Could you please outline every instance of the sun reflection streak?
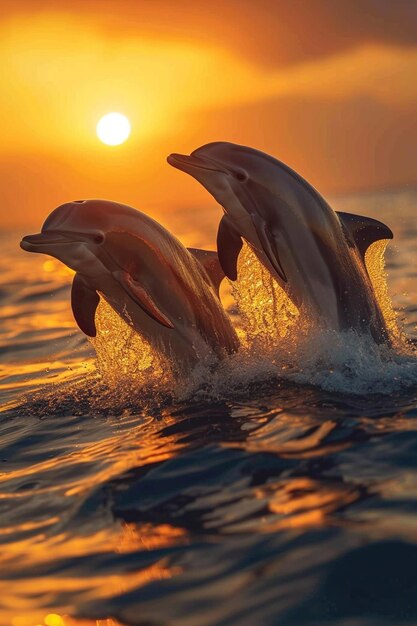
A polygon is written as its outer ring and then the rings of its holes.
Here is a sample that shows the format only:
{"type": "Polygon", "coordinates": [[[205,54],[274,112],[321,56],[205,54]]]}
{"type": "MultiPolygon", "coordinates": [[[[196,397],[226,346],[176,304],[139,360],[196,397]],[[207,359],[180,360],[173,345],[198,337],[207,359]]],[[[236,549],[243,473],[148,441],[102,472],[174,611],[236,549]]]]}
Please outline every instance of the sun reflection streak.
{"type": "Polygon", "coordinates": [[[363,495],[360,485],[346,484],[337,480],[320,480],[305,476],[299,477],[288,477],[268,483],[261,487],[252,489],[250,494],[246,491],[245,496],[247,502],[250,496],[255,502],[259,500],[259,504],[262,514],[224,525],[221,531],[226,534],[254,532],[261,533],[272,533],[299,528],[317,528],[325,526],[336,526],[344,523],[343,518],[338,517],[338,513],[351,504],[359,500],[363,495]]]}
{"type": "MultiPolygon", "coordinates": [[[[181,568],[169,566],[166,559],[162,558],[157,562],[135,572],[128,572],[92,577],[88,577],[88,588],[83,577],[76,578],[59,577],[59,584],[60,593],[71,592],[79,592],[86,602],[91,598],[95,603],[116,593],[125,593],[133,589],[157,580],[162,580],[181,573],[181,568]]],[[[112,619],[86,620],[70,617],[69,613],[77,613],[69,607],[65,607],[64,611],[59,613],[50,612],[42,616],[38,611],[35,618],[31,606],[33,601],[36,607],[36,601],[30,597],[49,593],[50,589],[54,587],[54,581],[48,577],[39,577],[35,579],[17,581],[12,593],[7,594],[7,589],[0,583],[4,607],[12,608],[15,603],[15,593],[20,599],[19,604],[23,610],[26,603],[26,611],[12,618],[11,622],[12,626],[37,626],[37,621],[43,626],[119,626],[119,622],[112,619]]],[[[119,537],[114,537],[113,545],[116,552],[127,553],[142,549],[149,550],[171,545],[186,539],[186,532],[179,528],[174,528],[167,524],[154,527],[149,524],[137,527],[133,524],[121,524],[119,537]]],[[[66,543],[66,555],[68,550],[68,544],[66,543]]]]}
{"type": "Polygon", "coordinates": [[[10,621],[11,626],[124,626],[120,622],[110,618],[95,620],[91,620],[77,619],[65,614],[49,613],[48,614],[34,618],[33,616],[19,616],[12,618],[11,623],[10,621]]]}

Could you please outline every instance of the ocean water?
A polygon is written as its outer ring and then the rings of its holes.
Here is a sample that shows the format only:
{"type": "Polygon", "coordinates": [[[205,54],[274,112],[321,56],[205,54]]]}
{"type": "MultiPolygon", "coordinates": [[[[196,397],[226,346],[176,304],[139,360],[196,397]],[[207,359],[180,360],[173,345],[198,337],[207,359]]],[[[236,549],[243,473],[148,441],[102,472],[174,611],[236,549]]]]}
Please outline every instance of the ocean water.
{"type": "MultiPolygon", "coordinates": [[[[0,626],[324,626],[397,626],[417,624],[417,234],[417,191],[405,190],[336,198],[334,208],[376,217],[390,225],[395,235],[386,252],[388,293],[380,280],[379,290],[395,336],[394,348],[380,348],[351,334],[312,333],[305,329],[290,306],[283,305],[266,277],[245,251],[241,261],[241,278],[238,287],[223,286],[223,298],[242,336],[242,352],[222,363],[215,371],[200,368],[184,380],[174,380],[145,345],[100,304],[98,338],[93,346],[75,326],[68,301],[72,274],[55,260],[19,250],[20,232],[2,233],[0,358],[2,399],[0,420],[0,626]]],[[[164,222],[189,245],[212,248],[220,211],[214,204],[209,212],[171,216],[164,222]]]]}

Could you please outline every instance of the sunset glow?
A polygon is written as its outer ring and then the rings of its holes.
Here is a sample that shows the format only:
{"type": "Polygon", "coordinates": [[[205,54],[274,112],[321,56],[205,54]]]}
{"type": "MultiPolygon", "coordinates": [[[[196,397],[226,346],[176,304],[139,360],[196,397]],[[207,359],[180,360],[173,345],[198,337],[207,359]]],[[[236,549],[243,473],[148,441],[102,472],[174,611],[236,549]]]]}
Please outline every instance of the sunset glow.
{"type": "Polygon", "coordinates": [[[192,626],[306,624],[417,626],[417,455],[417,1],[405,0],[227,0],[0,0],[0,117],[3,121],[0,148],[0,447],[0,626],[192,626]]]}
{"type": "MultiPolygon", "coordinates": [[[[11,3],[0,21],[0,54],[4,60],[0,101],[0,115],[9,121],[3,130],[0,158],[1,190],[4,206],[3,225],[36,223],[66,197],[116,197],[133,206],[145,206],[159,217],[197,206],[207,207],[213,203],[196,183],[171,171],[165,160],[170,151],[187,153],[209,141],[224,140],[255,146],[287,162],[326,194],[407,184],[417,181],[416,161],[417,125],[415,116],[417,43],[402,41],[400,29],[390,34],[389,24],[374,33],[375,24],[353,23],[349,39],[342,37],[344,24],[353,22],[347,15],[343,20],[332,3],[275,5],[270,3],[241,12],[234,1],[220,14],[200,1],[182,13],[168,0],[148,4],[128,2],[122,14],[116,2],[57,4],[44,0],[39,10],[31,2],[11,3]],[[121,150],[104,149],[93,129],[106,112],[121,112],[135,130],[121,150]]],[[[121,141],[112,135],[105,143],[116,146],[121,141]]]]}

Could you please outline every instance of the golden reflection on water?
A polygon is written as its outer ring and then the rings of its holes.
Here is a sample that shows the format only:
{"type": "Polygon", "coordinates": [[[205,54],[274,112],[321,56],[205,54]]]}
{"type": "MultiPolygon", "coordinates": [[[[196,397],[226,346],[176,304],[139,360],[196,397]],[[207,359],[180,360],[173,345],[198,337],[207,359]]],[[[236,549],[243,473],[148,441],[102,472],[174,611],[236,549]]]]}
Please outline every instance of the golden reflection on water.
{"type": "MultiPolygon", "coordinates": [[[[131,469],[149,463],[161,462],[177,455],[184,446],[175,435],[161,437],[149,419],[145,439],[140,426],[115,432],[104,438],[101,431],[93,441],[78,439],[76,448],[10,472],[0,473],[0,500],[17,504],[29,495],[40,500],[44,495],[67,499],[88,495],[89,491],[131,469]],[[34,478],[34,485],[30,490],[19,490],[20,481],[34,478]],[[89,464],[94,465],[94,472],[89,471],[89,464]],[[65,472],[72,465],[73,471],[65,472]]],[[[36,535],[8,543],[6,556],[2,557],[2,568],[19,561],[24,566],[44,565],[51,558],[88,557],[101,552],[127,553],[139,550],[153,550],[188,541],[187,530],[167,524],[150,524],[116,523],[103,520],[103,526],[77,536],[58,527],[61,520],[56,516],[45,519],[28,521],[1,531],[18,537],[19,533],[36,530],[36,535]],[[47,531],[55,524],[58,528],[54,534],[47,531]]],[[[57,589],[96,601],[99,615],[100,600],[118,592],[122,593],[154,581],[174,576],[181,571],[162,560],[136,572],[80,577],[38,577],[0,583],[0,594],[7,613],[6,620],[16,611],[10,626],[122,626],[114,619],[78,620],[68,615],[77,609],[72,606],[56,607],[57,613],[38,610],[38,597],[51,597],[57,589]]],[[[358,487],[335,481],[324,481],[302,476],[277,480],[251,490],[250,497],[264,502],[269,514],[237,525],[229,525],[225,531],[275,532],[284,529],[320,526],[333,522],[334,513],[361,497],[358,487]]],[[[114,402],[114,389],[120,387],[122,401],[129,397],[129,388],[137,390],[157,379],[163,388],[170,380],[169,368],[153,352],[149,345],[122,320],[105,301],[101,300],[97,313],[98,337],[92,342],[97,353],[96,366],[103,381],[110,386],[111,401],[114,402]]],[[[240,335],[245,345],[255,342],[274,348],[278,340],[287,337],[300,321],[300,313],[282,289],[256,259],[249,247],[245,245],[239,258],[239,281],[230,286],[240,315],[240,335]]],[[[337,425],[331,419],[318,425],[310,417],[291,415],[279,432],[275,423],[267,424],[243,445],[247,452],[267,452],[285,457],[308,458],[350,445],[344,441],[327,445],[326,440],[337,425]]],[[[69,357],[48,362],[41,358],[36,362],[15,364],[13,374],[3,384],[4,391],[16,389],[17,382],[22,389],[43,385],[43,396],[48,400],[45,384],[85,378],[96,371],[92,362],[69,357]]],[[[26,315],[18,317],[12,332],[25,331],[41,333],[46,329],[66,329],[74,327],[66,296],[55,301],[50,299],[33,310],[29,301],[26,315]]],[[[390,332],[398,334],[396,318],[388,292],[384,269],[385,242],[375,242],[366,253],[366,265],[390,332]]],[[[57,286],[66,284],[73,272],[57,261],[49,259],[43,262],[43,270],[55,278],[57,286]]],[[[89,406],[106,404],[106,396],[95,380],[89,391],[89,406]]],[[[12,304],[2,310],[2,315],[14,317],[18,309],[12,304]]],[[[165,415],[164,426],[175,423],[175,419],[165,415]]],[[[45,342],[53,340],[55,335],[42,335],[45,342]]],[[[51,392],[51,406],[57,400],[51,392]]]]}
{"type": "Polygon", "coordinates": [[[187,531],[183,528],[171,526],[170,524],[153,525],[149,523],[147,524],[136,524],[123,522],[123,531],[117,546],[117,551],[123,553],[132,551],[134,549],[143,548],[147,550],[157,549],[180,543],[187,543],[187,531]]]}
{"type": "Polygon", "coordinates": [[[274,532],[280,530],[303,527],[322,526],[325,521],[330,522],[331,515],[342,508],[356,501],[360,496],[360,490],[354,486],[345,484],[341,482],[322,482],[306,477],[287,479],[257,490],[257,498],[268,498],[268,507],[272,515],[259,529],[262,532],[274,532]]]}
{"type": "Polygon", "coordinates": [[[93,620],[82,620],[73,618],[68,615],[60,615],[56,613],[48,613],[42,617],[38,617],[35,619],[29,616],[18,616],[12,619],[10,626],[124,626],[119,622],[113,619],[93,620]]]}
{"type": "MultiPolygon", "coordinates": [[[[22,609],[21,613],[12,618],[10,622],[1,622],[2,626],[9,623],[13,626],[120,626],[118,622],[112,619],[92,620],[75,619],[68,614],[75,613],[74,607],[69,606],[59,613],[50,612],[45,615],[31,607],[32,603],[31,596],[34,596],[34,603],[36,607],[36,596],[48,596],[50,590],[59,585],[59,592],[76,592],[88,601],[90,599],[97,603],[97,613],[100,613],[100,600],[118,593],[124,593],[153,581],[165,579],[181,573],[181,568],[168,566],[166,559],[162,558],[157,562],[137,571],[91,577],[86,581],[82,576],[78,578],[66,578],[62,576],[55,580],[47,577],[17,581],[13,584],[13,590],[8,590],[8,585],[0,583],[0,590],[3,605],[11,610],[17,605],[22,609]],[[14,599],[19,598],[18,604],[14,599]]],[[[115,552],[127,553],[139,550],[150,550],[169,546],[180,541],[186,541],[186,533],[183,529],[172,527],[168,524],[154,526],[147,524],[136,526],[132,524],[122,523],[118,534],[113,536],[107,530],[107,543],[103,533],[101,550],[113,548],[115,552]]],[[[67,537],[62,540],[62,556],[94,553],[92,542],[97,541],[97,537],[86,537],[81,550],[75,546],[79,541],[67,537]]],[[[54,548],[54,558],[59,558],[60,554],[54,548]]]]}
{"type": "MultiPolygon", "coordinates": [[[[184,529],[165,524],[158,525],[146,524],[139,525],[115,522],[104,511],[94,528],[88,527],[77,534],[59,527],[62,522],[59,518],[43,517],[41,509],[44,497],[46,504],[52,496],[58,502],[63,499],[73,499],[75,505],[78,497],[86,498],[90,491],[133,468],[171,458],[182,448],[182,444],[176,442],[177,435],[159,436],[161,423],[156,423],[149,417],[142,420],[126,417],[119,426],[116,419],[108,434],[106,421],[100,420],[100,429],[96,427],[77,437],[77,446],[69,445],[68,452],[64,440],[62,454],[52,454],[43,460],[0,474],[0,498],[18,506],[26,497],[36,502],[36,511],[41,517],[40,521],[25,522],[2,530],[12,536],[1,561],[2,569],[13,568],[17,562],[20,568],[44,568],[51,560],[86,557],[101,553],[125,553],[156,549],[188,541],[187,534],[184,529]],[[19,539],[19,533],[37,531],[28,538],[19,539]],[[20,485],[28,483],[32,476],[33,485],[26,489],[20,489],[20,485]],[[146,437],[141,436],[146,426],[146,437]]],[[[105,573],[87,577],[70,575],[18,577],[11,586],[8,581],[0,581],[0,592],[3,608],[0,612],[0,625],[10,624],[10,614],[17,613],[12,624],[20,626],[47,626],[44,614],[39,613],[39,598],[49,598],[62,594],[65,598],[74,595],[78,598],[96,602],[99,615],[100,600],[180,573],[178,567],[171,567],[163,559],[135,572],[105,573]]],[[[89,626],[113,624],[112,620],[78,621],[67,616],[76,612],[73,606],[56,607],[58,617],[62,617],[64,626],[89,626]]],[[[163,423],[171,423],[167,416],[163,423]]]]}

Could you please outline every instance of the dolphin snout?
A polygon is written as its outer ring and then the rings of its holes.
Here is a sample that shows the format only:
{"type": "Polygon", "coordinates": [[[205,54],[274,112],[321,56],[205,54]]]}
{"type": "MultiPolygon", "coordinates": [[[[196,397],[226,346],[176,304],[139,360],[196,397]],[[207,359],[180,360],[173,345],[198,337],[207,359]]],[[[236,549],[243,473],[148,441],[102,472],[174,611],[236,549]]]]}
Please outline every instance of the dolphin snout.
{"type": "Polygon", "coordinates": [[[167,162],[174,167],[191,174],[196,169],[200,169],[223,173],[228,173],[223,170],[215,163],[208,159],[199,157],[194,155],[185,155],[176,153],[172,153],[167,158],[167,162]]]}
{"type": "Polygon", "coordinates": [[[20,243],[21,248],[26,251],[38,251],[37,247],[38,248],[45,245],[64,243],[68,243],[68,239],[64,236],[60,234],[56,233],[41,232],[41,233],[34,234],[25,236],[20,243]]]}

